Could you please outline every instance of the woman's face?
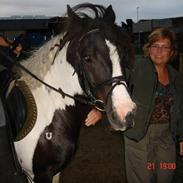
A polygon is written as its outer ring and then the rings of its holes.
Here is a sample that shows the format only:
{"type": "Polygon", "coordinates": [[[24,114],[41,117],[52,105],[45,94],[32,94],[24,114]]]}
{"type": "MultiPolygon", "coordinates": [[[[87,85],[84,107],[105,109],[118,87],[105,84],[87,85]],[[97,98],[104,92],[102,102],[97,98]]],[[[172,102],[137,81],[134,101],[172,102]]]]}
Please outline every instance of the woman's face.
{"type": "Polygon", "coordinates": [[[166,38],[165,39],[161,39],[155,42],[150,46],[149,51],[150,57],[155,65],[158,66],[163,65],[161,66],[165,66],[168,63],[170,59],[173,54],[173,49],[172,51],[170,40],[166,38]]]}

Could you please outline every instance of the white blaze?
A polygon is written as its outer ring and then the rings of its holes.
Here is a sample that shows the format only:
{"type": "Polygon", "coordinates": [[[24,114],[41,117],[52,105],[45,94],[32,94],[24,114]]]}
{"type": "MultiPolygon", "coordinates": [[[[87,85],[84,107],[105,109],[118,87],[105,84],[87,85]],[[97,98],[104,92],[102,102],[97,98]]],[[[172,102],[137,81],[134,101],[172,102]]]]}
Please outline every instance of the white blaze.
{"type": "MultiPolygon", "coordinates": [[[[125,86],[121,84],[116,86],[115,87],[112,92],[112,97],[113,109],[116,110],[117,114],[119,117],[121,121],[125,121],[125,118],[128,113],[129,112],[130,112],[135,108],[135,104],[134,103],[131,99],[127,91],[125,86]]],[[[116,48],[110,41],[106,40],[106,43],[110,51],[110,58],[112,62],[112,77],[121,76],[123,75],[120,64],[120,60],[118,52],[116,48]]],[[[125,84],[126,86],[126,83],[125,84]]]]}

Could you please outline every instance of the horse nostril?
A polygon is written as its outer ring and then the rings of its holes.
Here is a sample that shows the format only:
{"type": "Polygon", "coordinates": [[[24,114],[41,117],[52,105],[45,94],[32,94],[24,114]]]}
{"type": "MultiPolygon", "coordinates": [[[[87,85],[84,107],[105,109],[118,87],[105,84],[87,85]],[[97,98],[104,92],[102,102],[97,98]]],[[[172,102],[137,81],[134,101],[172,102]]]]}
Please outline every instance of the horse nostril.
{"type": "Polygon", "coordinates": [[[134,126],[135,125],[134,120],[134,112],[129,112],[126,117],[126,120],[127,128],[130,128],[134,126]]]}
{"type": "Polygon", "coordinates": [[[111,114],[111,118],[112,120],[116,120],[117,115],[116,117],[116,111],[112,111],[111,114]]]}

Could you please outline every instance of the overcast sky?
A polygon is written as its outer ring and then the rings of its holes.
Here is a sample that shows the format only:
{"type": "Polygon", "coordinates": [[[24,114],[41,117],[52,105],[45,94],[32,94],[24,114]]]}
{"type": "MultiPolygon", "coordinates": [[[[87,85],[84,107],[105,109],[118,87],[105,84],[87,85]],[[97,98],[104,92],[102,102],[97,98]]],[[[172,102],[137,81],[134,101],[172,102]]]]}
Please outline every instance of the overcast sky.
{"type": "MultiPolygon", "coordinates": [[[[90,0],[89,2],[102,5],[107,6],[111,4],[116,14],[117,22],[125,21],[128,18],[132,19],[135,23],[137,20],[137,13],[140,20],[141,19],[156,19],[174,17],[178,17],[183,16],[183,0],[90,0]]],[[[87,2],[88,1],[82,0],[0,0],[0,17],[16,15],[31,15],[36,16],[34,15],[57,16],[62,16],[66,11],[66,4],[73,6],[80,3],[87,2]]]]}

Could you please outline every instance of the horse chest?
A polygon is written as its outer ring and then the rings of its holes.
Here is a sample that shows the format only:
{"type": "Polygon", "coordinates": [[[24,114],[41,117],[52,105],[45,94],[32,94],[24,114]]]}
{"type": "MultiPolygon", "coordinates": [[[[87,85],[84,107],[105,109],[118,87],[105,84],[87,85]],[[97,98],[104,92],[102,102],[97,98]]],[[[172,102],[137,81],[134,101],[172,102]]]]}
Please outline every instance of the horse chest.
{"type": "Polygon", "coordinates": [[[61,110],[65,110],[65,109],[68,104],[73,105],[73,100],[71,100],[63,101],[63,98],[58,93],[54,92],[50,92],[43,87],[39,87],[41,88],[38,88],[32,92],[36,102],[37,108],[38,113],[37,118],[35,125],[29,134],[23,139],[19,141],[15,142],[15,147],[18,155],[19,161],[22,167],[33,176],[33,159],[36,147],[40,138],[41,134],[44,136],[47,141],[51,140],[52,135],[52,131],[45,131],[46,128],[53,122],[53,118],[56,110],[60,109],[61,110]],[[28,146],[26,145],[29,144],[28,146]]]}

